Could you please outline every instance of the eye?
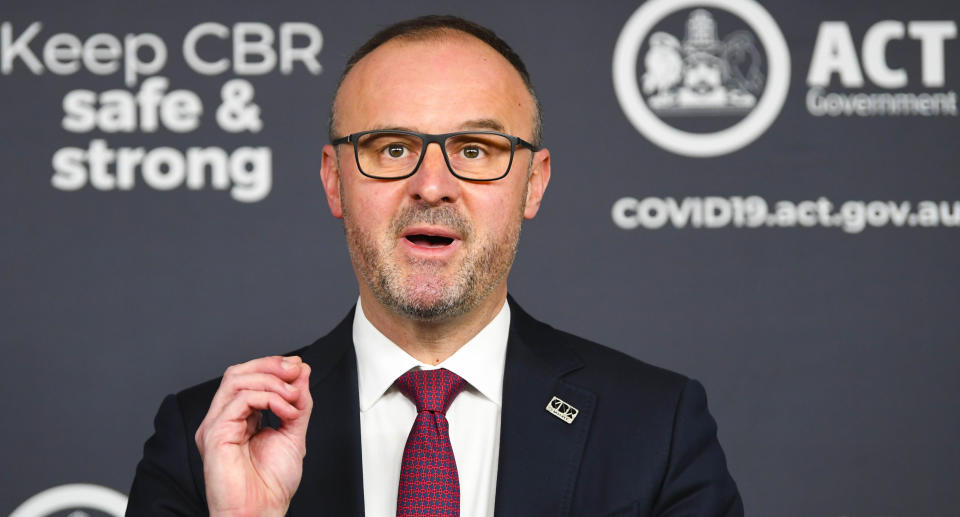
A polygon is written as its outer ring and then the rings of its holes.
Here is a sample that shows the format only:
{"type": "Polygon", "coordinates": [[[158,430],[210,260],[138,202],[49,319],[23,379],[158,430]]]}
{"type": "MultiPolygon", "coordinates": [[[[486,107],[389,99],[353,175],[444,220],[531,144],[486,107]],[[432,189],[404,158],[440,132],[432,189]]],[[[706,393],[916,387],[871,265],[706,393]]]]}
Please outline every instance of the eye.
{"type": "Polygon", "coordinates": [[[477,159],[483,157],[483,151],[480,146],[476,145],[467,145],[460,151],[464,158],[471,159],[477,159]]]}
{"type": "Polygon", "coordinates": [[[399,143],[392,143],[385,146],[385,151],[389,157],[394,158],[399,158],[403,157],[406,153],[406,147],[399,143]]]}

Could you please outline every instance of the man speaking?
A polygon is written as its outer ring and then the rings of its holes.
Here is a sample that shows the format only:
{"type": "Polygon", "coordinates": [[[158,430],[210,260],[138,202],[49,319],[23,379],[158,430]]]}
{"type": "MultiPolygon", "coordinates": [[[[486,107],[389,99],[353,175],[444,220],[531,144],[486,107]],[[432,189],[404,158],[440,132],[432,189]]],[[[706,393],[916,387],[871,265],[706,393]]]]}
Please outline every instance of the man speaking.
{"type": "Polygon", "coordinates": [[[557,330],[528,316],[507,294],[507,282],[523,220],[535,217],[550,179],[550,153],[540,143],[540,109],[524,64],[508,45],[489,30],[456,17],[429,16],[398,23],[379,32],[350,58],[333,102],[330,144],[323,146],[322,179],[331,213],[342,220],[360,295],[356,306],[330,334],[290,355],[261,358],[228,368],[223,377],[167,397],[161,407],[131,490],[127,515],[316,516],[740,516],[743,505],[727,469],[702,387],[694,381],[557,330]]]}

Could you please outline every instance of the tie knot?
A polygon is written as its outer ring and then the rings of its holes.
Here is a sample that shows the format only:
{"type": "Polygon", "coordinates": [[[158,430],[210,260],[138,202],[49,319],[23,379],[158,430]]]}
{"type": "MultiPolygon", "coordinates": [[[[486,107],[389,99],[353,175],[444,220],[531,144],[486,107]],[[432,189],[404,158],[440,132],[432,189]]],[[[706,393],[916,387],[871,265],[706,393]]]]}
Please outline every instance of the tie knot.
{"type": "Polygon", "coordinates": [[[415,403],[418,414],[426,411],[445,414],[453,400],[465,387],[465,381],[453,372],[442,368],[431,370],[411,370],[403,374],[394,383],[402,393],[415,403]]]}

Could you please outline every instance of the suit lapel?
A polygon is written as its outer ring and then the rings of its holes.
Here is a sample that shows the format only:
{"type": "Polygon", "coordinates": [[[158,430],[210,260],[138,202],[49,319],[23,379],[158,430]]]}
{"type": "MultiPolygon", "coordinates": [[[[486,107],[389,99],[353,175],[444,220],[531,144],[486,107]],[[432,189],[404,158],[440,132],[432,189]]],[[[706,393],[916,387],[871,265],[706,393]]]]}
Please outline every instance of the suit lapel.
{"type": "Polygon", "coordinates": [[[553,329],[531,318],[511,299],[511,326],[504,377],[501,435],[495,509],[496,516],[568,515],[584,446],[588,435],[595,403],[595,394],[566,382],[562,376],[581,367],[582,363],[574,353],[548,341],[553,329]],[[571,424],[567,423],[547,411],[546,407],[554,396],[580,411],[571,424]]]}
{"type": "Polygon", "coordinates": [[[294,516],[330,515],[363,516],[364,509],[356,357],[353,346],[352,334],[353,310],[333,331],[310,346],[303,354],[303,360],[313,368],[310,387],[314,405],[306,437],[307,455],[303,462],[304,470],[300,485],[291,503],[288,514],[294,516]]]}

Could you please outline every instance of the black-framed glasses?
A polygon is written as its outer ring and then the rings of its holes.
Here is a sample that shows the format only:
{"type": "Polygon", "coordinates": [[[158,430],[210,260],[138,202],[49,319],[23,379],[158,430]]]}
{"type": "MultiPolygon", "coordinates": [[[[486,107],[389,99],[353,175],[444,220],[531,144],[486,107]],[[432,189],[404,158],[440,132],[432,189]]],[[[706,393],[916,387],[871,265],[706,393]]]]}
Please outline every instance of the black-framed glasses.
{"type": "Polygon", "coordinates": [[[518,137],[492,131],[464,131],[441,134],[426,134],[403,130],[371,130],[351,134],[331,141],[333,145],[352,143],[358,168],[363,175],[377,179],[402,179],[413,175],[422,163],[427,146],[431,143],[438,143],[449,170],[457,178],[472,181],[493,181],[505,177],[510,170],[517,145],[525,147],[535,152],[541,148],[518,137]]]}

